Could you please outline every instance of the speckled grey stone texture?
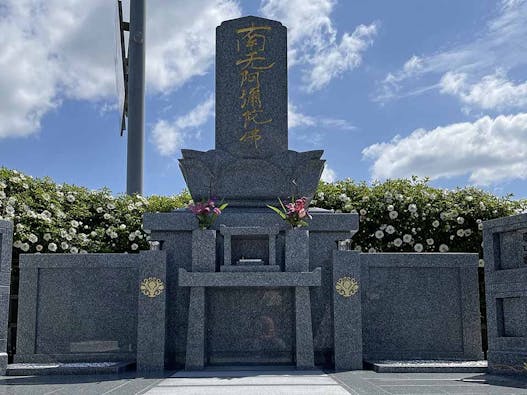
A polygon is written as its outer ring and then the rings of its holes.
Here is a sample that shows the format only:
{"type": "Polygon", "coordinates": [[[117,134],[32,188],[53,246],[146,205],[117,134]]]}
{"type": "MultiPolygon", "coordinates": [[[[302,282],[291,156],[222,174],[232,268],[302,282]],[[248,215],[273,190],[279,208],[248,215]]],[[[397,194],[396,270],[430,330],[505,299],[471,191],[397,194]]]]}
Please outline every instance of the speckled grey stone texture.
{"type": "Polygon", "coordinates": [[[216,231],[211,229],[201,230],[203,229],[197,229],[192,232],[192,271],[197,272],[214,272],[216,269],[216,231]]]}
{"type": "Polygon", "coordinates": [[[295,287],[295,301],[296,343],[296,366],[300,369],[310,369],[314,368],[314,353],[312,327],[311,312],[311,304],[309,291],[309,287],[295,287]]]}
{"type": "Polygon", "coordinates": [[[215,150],[204,152],[189,150],[182,150],[183,157],[180,161],[180,166],[191,195],[196,201],[213,196],[224,198],[232,206],[263,206],[277,203],[278,196],[284,199],[290,195],[312,197],[317,186],[323,169],[322,151],[299,152],[288,150],[287,101],[287,30],[279,22],[251,16],[223,22],[216,30],[216,129],[215,150]],[[247,139],[247,133],[256,130],[255,139],[247,139]],[[256,44],[249,49],[246,44],[250,41],[256,44]],[[248,30],[254,27],[263,28],[252,32],[248,30]],[[246,100],[250,94],[251,100],[246,100]]]}
{"type": "Polygon", "coordinates": [[[309,287],[320,286],[321,282],[321,269],[317,268],[311,272],[234,272],[198,273],[188,272],[183,269],[179,269],[179,286],[186,287],[298,287],[309,287]]]}
{"type": "Polygon", "coordinates": [[[482,359],[478,281],[477,273],[478,261],[477,254],[447,253],[380,253],[380,254],[360,254],[361,262],[364,358],[370,360],[395,359],[482,359]]]}
{"type": "Polygon", "coordinates": [[[142,256],[138,254],[21,254],[20,259],[20,278],[16,362],[97,362],[134,360],[136,355],[137,324],[138,272],[138,264],[142,256]]]}
{"type": "MultiPolygon", "coordinates": [[[[170,366],[181,366],[185,364],[185,350],[186,346],[189,298],[189,287],[178,286],[179,269],[183,268],[189,273],[192,268],[192,231],[198,227],[197,221],[192,213],[186,210],[178,210],[170,213],[145,213],[144,218],[144,228],[152,230],[151,239],[163,241],[163,250],[167,252],[167,330],[166,341],[167,361],[170,366]]],[[[358,214],[323,212],[313,211],[313,219],[309,221],[309,271],[321,267],[321,286],[310,287],[313,336],[315,347],[316,364],[331,363],[328,359],[333,350],[332,301],[333,295],[332,262],[332,253],[337,247],[337,240],[350,239],[359,227],[358,214]]],[[[229,206],[211,228],[218,230],[222,224],[231,227],[276,227],[280,230],[276,240],[277,257],[276,263],[284,269],[285,263],[285,231],[290,226],[268,208],[237,208],[229,206]]],[[[253,309],[253,299],[248,300],[241,298],[237,300],[238,309],[253,309]]],[[[225,296],[215,295],[222,290],[216,287],[207,289],[207,298],[216,299],[225,296]]],[[[216,326],[220,323],[216,322],[211,320],[207,325],[216,326]]],[[[249,292],[256,292],[260,288],[251,288],[249,292]]],[[[294,313],[294,297],[290,310],[294,313]]],[[[218,259],[222,262],[221,250],[218,259]]],[[[221,233],[218,238],[221,246],[221,233]]],[[[284,288],[284,292],[293,290],[284,288]]]]}
{"type": "Polygon", "coordinates": [[[360,257],[358,252],[352,251],[343,251],[333,250],[333,316],[334,338],[334,366],[336,371],[355,370],[363,369],[362,334],[361,280],[360,273],[360,257]],[[356,293],[350,296],[343,296],[336,291],[336,285],[339,279],[349,277],[355,280],[358,284],[358,289],[356,293]]]}
{"type": "Polygon", "coordinates": [[[286,229],[285,236],[285,270],[288,272],[304,272],[309,270],[309,230],[302,228],[286,229]]]}
{"type": "Polygon", "coordinates": [[[205,356],[205,287],[192,287],[190,291],[190,300],[188,322],[187,342],[186,351],[186,360],[185,369],[189,370],[200,369],[204,368],[205,356]]]}
{"type": "Polygon", "coordinates": [[[8,360],[7,351],[8,312],[9,312],[10,278],[11,268],[12,241],[13,227],[11,222],[3,220],[0,220],[0,375],[5,375],[8,360]]]}
{"type": "Polygon", "coordinates": [[[207,288],[207,354],[211,364],[234,364],[247,363],[254,364],[285,363],[294,364],[295,334],[294,299],[293,288],[246,287],[226,288],[215,288],[207,288]]]}
{"type": "Polygon", "coordinates": [[[139,294],[137,308],[137,372],[143,374],[158,372],[163,372],[165,363],[165,317],[166,295],[166,251],[143,251],[139,254],[138,267],[138,272],[137,291],[139,294]],[[161,280],[165,288],[160,294],[154,297],[149,297],[140,292],[140,283],[144,279],[153,277],[161,280]]]}
{"type": "Polygon", "coordinates": [[[523,375],[527,376],[527,226],[527,214],[523,214],[483,222],[484,228],[483,232],[485,271],[485,285],[487,310],[488,358],[490,372],[523,375]]]}

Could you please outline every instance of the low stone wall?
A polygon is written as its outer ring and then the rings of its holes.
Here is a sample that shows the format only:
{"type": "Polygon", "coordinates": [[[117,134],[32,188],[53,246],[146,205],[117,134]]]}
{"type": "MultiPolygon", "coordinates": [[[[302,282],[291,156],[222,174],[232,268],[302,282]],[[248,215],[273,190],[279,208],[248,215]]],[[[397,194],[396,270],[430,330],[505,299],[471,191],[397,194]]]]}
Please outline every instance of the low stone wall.
{"type": "Polygon", "coordinates": [[[496,373],[506,373],[527,375],[527,214],[523,214],[484,222],[484,249],[488,344],[488,355],[489,371],[496,373]]]}
{"type": "Polygon", "coordinates": [[[365,360],[408,359],[439,359],[443,358],[482,359],[478,281],[478,254],[450,253],[379,253],[379,254],[360,254],[361,272],[361,283],[363,351],[365,360]]]}
{"type": "Polygon", "coordinates": [[[164,251],[147,251],[137,254],[21,254],[20,259],[20,281],[16,362],[68,362],[137,361],[145,370],[164,367],[164,322],[165,294],[164,290],[166,257],[164,251]]]}
{"type": "Polygon", "coordinates": [[[7,349],[8,313],[9,308],[10,290],[11,260],[12,255],[12,239],[13,227],[11,222],[0,220],[0,375],[5,374],[6,367],[8,362],[7,349]]]}

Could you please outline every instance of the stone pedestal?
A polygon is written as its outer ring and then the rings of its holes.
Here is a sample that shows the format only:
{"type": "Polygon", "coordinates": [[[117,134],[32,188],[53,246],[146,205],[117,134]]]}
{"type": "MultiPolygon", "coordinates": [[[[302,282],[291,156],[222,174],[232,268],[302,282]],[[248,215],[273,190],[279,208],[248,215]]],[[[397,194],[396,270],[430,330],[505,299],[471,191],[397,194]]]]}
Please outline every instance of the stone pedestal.
{"type": "Polygon", "coordinates": [[[335,370],[339,371],[348,370],[359,370],[363,368],[362,333],[361,287],[360,280],[360,261],[358,252],[334,250],[333,255],[333,310],[334,332],[334,358],[335,370]]]}
{"type": "Polygon", "coordinates": [[[209,229],[197,229],[192,232],[192,270],[198,272],[213,272],[216,268],[216,231],[209,229]]]}
{"type": "Polygon", "coordinates": [[[285,270],[289,272],[300,272],[309,270],[309,231],[305,228],[295,228],[286,230],[285,253],[285,270]]]}

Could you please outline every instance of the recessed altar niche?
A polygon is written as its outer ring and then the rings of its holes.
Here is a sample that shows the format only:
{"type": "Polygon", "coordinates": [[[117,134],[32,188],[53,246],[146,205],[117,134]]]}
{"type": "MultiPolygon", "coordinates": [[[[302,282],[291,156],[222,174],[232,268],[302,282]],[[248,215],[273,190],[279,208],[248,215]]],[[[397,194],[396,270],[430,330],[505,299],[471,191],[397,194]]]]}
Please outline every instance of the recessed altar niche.
{"type": "Polygon", "coordinates": [[[268,364],[294,364],[295,327],[294,314],[294,292],[292,288],[256,288],[228,287],[226,288],[207,288],[207,319],[206,328],[208,364],[222,365],[245,364],[263,365],[268,364]]]}

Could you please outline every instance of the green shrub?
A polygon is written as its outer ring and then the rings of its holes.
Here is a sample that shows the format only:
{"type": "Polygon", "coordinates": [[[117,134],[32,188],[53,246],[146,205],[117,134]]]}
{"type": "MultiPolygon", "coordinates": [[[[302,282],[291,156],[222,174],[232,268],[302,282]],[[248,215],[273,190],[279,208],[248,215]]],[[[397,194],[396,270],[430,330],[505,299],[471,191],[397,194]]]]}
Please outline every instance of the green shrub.
{"type": "MultiPolygon", "coordinates": [[[[527,200],[513,200],[511,196],[500,198],[476,188],[468,187],[450,191],[429,186],[427,180],[414,178],[410,180],[390,180],[370,186],[348,180],[331,183],[321,182],[312,205],[344,212],[356,212],[360,214],[360,229],[352,239],[354,248],[366,252],[395,251],[460,251],[481,253],[481,221],[516,214],[527,209],[527,200]]],[[[56,184],[50,178],[36,179],[5,168],[0,168],[0,219],[12,220],[15,226],[14,237],[14,253],[55,252],[59,253],[110,252],[130,252],[148,249],[149,234],[142,227],[142,214],[146,212],[166,212],[186,206],[191,199],[188,190],[172,197],[152,196],[148,197],[120,195],[115,197],[106,189],[91,191],[85,188],[66,184],[56,184]]]]}

